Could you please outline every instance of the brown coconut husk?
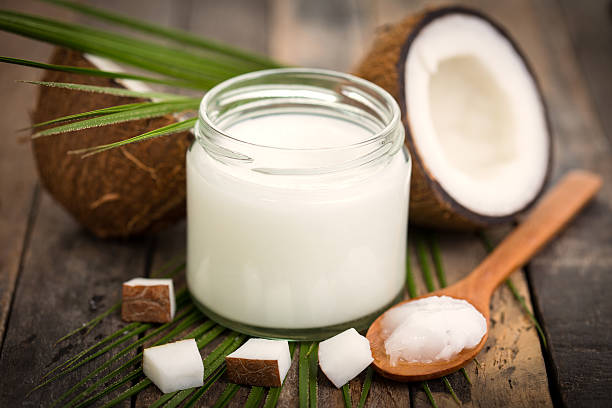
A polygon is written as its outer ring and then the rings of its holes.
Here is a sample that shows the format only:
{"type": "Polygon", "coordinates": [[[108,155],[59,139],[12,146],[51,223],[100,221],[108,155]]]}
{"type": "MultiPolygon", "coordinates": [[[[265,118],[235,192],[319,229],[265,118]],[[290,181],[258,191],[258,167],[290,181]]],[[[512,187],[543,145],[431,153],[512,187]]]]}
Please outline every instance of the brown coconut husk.
{"type": "MultiPolygon", "coordinates": [[[[42,184],[54,198],[81,224],[98,237],[125,237],[153,232],[183,217],[185,213],[185,153],[192,140],[191,134],[187,132],[128,145],[86,158],[66,153],[72,150],[114,142],[175,122],[175,118],[169,115],[164,117],[129,122],[33,139],[32,146],[42,184]]],[[[40,87],[39,97],[32,118],[34,124],[67,115],[122,104],[138,102],[138,99],[101,94],[90,94],[58,88],[40,87]]],[[[44,81],[67,82],[101,86],[122,87],[112,79],[49,71],[43,77],[44,81]]],[[[62,48],[56,48],[49,63],[90,68],[96,68],[79,53],[62,48]]]]}
{"type": "Polygon", "coordinates": [[[396,24],[383,27],[379,32],[370,50],[354,70],[354,74],[377,84],[390,93],[399,102],[406,134],[405,143],[411,154],[413,162],[412,170],[410,206],[409,218],[411,223],[422,226],[449,229],[473,229],[510,221],[528,209],[539,198],[550,175],[552,151],[551,130],[550,122],[542,96],[541,89],[533,71],[522,52],[509,34],[500,26],[482,13],[465,7],[452,6],[425,10],[409,17],[396,24]],[[414,143],[412,130],[406,108],[404,77],[405,63],[411,44],[422,29],[435,19],[450,13],[460,13],[477,16],[487,21],[505,37],[509,40],[527,68],[533,78],[544,107],[545,118],[548,130],[550,151],[547,174],[538,194],[522,209],[512,214],[500,217],[488,216],[476,213],[458,203],[443,189],[429,170],[414,143]]]}

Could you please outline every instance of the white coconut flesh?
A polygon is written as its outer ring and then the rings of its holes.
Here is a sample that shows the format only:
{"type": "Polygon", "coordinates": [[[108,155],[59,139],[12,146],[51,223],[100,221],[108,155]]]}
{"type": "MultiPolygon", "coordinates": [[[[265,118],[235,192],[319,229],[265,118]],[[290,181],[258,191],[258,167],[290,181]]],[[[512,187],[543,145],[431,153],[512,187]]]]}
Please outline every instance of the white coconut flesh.
{"type": "Polygon", "coordinates": [[[547,173],[549,149],[549,141],[544,110],[535,81],[522,59],[508,39],[484,19],[464,13],[450,13],[434,19],[422,29],[414,39],[407,53],[404,71],[406,107],[413,143],[426,169],[451,198],[475,214],[493,217],[502,217],[519,211],[532,201],[541,188],[547,173]]]}

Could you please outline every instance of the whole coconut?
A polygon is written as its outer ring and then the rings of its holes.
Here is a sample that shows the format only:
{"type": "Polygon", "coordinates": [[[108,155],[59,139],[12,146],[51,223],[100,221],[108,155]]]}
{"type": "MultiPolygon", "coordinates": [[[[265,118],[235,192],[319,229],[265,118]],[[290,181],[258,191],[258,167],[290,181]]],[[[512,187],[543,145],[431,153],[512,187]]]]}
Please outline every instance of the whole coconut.
{"type": "MultiPolygon", "coordinates": [[[[32,145],[42,185],[78,222],[98,237],[125,237],[153,232],[185,216],[185,153],[193,138],[189,131],[129,145],[84,158],[66,153],[72,150],[110,143],[130,137],[176,122],[175,117],[169,116],[135,121],[32,139],[32,145]]],[[[122,104],[138,102],[138,99],[93,93],[89,94],[59,88],[41,87],[36,107],[32,117],[34,124],[71,114],[122,104]]],[[[67,82],[110,87],[122,87],[112,79],[48,71],[44,76],[43,81],[67,82]]],[[[57,47],[52,56],[51,64],[66,65],[89,68],[95,68],[81,53],[57,47]]]]}

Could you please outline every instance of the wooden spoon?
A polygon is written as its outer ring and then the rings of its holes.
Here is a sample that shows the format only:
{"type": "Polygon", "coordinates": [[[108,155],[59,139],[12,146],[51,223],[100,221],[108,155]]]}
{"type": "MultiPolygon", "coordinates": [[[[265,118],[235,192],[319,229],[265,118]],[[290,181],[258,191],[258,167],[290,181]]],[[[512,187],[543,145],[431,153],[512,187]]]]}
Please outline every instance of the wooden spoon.
{"type": "MultiPolygon", "coordinates": [[[[556,187],[548,192],[526,219],[504,239],[488,257],[469,275],[460,281],[446,288],[428,294],[423,297],[444,295],[467,300],[489,321],[489,306],[492,293],[511,273],[524,265],[569,222],[594,195],[602,185],[601,177],[590,172],[577,170],[569,172],[556,187]]],[[[399,381],[413,381],[437,378],[458,370],[472,360],[484,346],[488,336],[488,331],[477,346],[471,349],[465,349],[449,360],[429,363],[422,363],[398,361],[394,367],[385,351],[384,342],[388,334],[383,333],[381,324],[384,313],[371,325],[366,335],[370,343],[373,356],[375,369],[385,377],[399,381]]],[[[410,301],[400,302],[396,307],[410,301]]]]}

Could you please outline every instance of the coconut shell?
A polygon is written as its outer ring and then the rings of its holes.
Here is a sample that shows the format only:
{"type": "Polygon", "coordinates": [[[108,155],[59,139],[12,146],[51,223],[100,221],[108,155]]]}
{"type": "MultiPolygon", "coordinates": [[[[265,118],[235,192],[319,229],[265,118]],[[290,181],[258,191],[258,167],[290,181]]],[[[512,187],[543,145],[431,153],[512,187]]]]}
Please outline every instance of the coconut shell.
{"type": "Polygon", "coordinates": [[[550,140],[551,129],[550,122],[542,96],[542,92],[534,73],[524,55],[508,33],[488,17],[477,11],[465,7],[453,6],[425,10],[408,17],[396,24],[385,26],[378,32],[370,51],[364,57],[354,70],[354,74],[375,83],[390,93],[399,103],[406,134],[405,143],[411,154],[413,166],[412,170],[409,218],[411,223],[422,226],[449,229],[473,229],[510,221],[530,207],[542,193],[550,174],[552,151],[552,144],[550,140]],[[530,203],[516,213],[500,217],[488,216],[476,213],[460,204],[445,191],[427,167],[414,142],[412,130],[406,107],[404,79],[405,63],[412,42],[423,28],[434,19],[452,13],[461,13],[476,16],[488,22],[509,41],[523,61],[534,80],[543,105],[548,133],[550,150],[546,177],[538,193],[530,203]]]}
{"type": "MultiPolygon", "coordinates": [[[[67,153],[68,151],[110,143],[140,134],[176,122],[175,118],[170,115],[164,117],[141,120],[38,138],[31,140],[41,182],[45,189],[81,224],[98,237],[125,237],[153,232],[184,217],[186,191],[185,158],[186,150],[193,139],[189,132],[167,136],[125,146],[85,158],[67,153]]],[[[81,92],[40,86],[38,100],[31,119],[36,123],[71,114],[122,104],[138,102],[135,98],[81,92]]],[[[122,87],[112,79],[49,71],[43,77],[44,81],[67,82],[112,87],[122,87]]],[[[56,48],[50,62],[54,64],[91,68],[96,68],[79,53],[62,48],[56,48]]]]}

